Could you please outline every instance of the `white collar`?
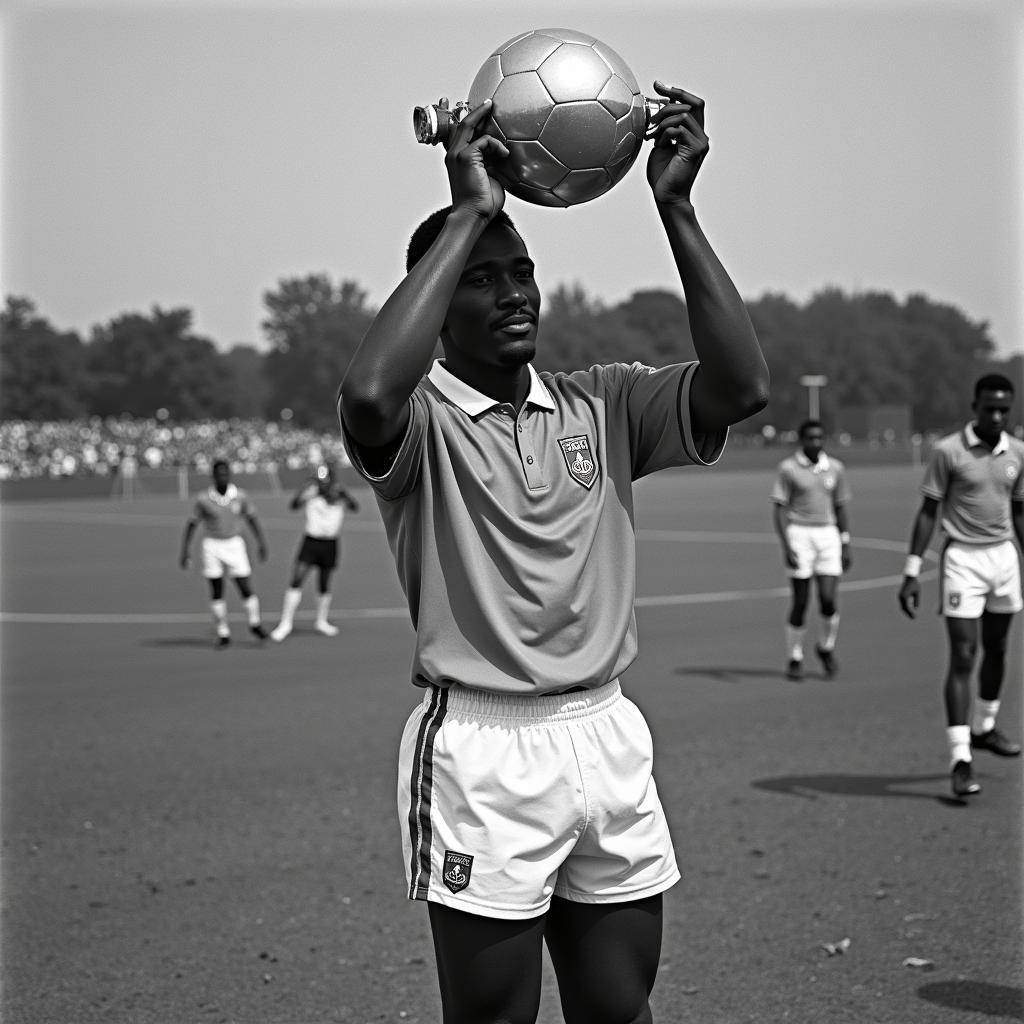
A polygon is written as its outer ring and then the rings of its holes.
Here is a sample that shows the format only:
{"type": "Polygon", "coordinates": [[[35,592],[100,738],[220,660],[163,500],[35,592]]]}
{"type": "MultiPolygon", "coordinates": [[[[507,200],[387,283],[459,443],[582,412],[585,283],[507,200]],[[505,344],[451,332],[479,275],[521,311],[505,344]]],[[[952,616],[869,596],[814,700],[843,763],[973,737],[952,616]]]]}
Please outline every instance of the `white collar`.
{"type": "Polygon", "coordinates": [[[822,450],[816,463],[812,463],[808,457],[802,449],[798,449],[795,456],[798,464],[806,468],[811,468],[814,473],[820,473],[827,472],[830,468],[830,463],[827,454],[822,450]]]}
{"type": "MultiPolygon", "coordinates": [[[[475,417],[501,404],[500,402],[480,392],[448,371],[441,359],[436,359],[428,375],[428,380],[448,399],[470,416],[475,417]]],[[[555,403],[531,363],[527,365],[531,383],[526,402],[551,411],[555,410],[555,403]]]]}
{"type": "MultiPolygon", "coordinates": [[[[964,429],[964,435],[969,447],[973,447],[985,444],[976,433],[973,422],[969,422],[964,429]]],[[[1001,430],[999,439],[997,443],[992,449],[992,454],[996,455],[1009,449],[1007,433],[1001,430]]]]}
{"type": "Polygon", "coordinates": [[[214,485],[209,488],[209,497],[215,502],[222,505],[227,505],[238,497],[238,491],[235,484],[229,483],[225,492],[223,495],[219,493],[214,485]]]}

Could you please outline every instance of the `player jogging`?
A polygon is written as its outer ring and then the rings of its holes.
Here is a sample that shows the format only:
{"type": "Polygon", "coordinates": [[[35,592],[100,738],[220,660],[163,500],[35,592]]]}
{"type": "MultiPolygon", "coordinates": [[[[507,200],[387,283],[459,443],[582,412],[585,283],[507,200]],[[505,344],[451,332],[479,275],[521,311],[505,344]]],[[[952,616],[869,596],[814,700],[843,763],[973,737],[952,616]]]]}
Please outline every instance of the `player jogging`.
{"type": "Polygon", "coordinates": [[[905,614],[914,619],[919,604],[921,559],[931,539],[938,518],[944,535],[940,571],[940,612],[945,619],[949,647],[949,659],[944,691],[953,794],[961,798],[981,792],[972,772],[972,747],[1008,757],[1019,756],[1022,747],[996,727],[1005,668],[1008,637],[1013,615],[1023,608],[1019,559],[1013,540],[1024,549],[1024,443],[1006,433],[1014,392],[1013,383],[1003,375],[989,374],[976,381],[972,409],[975,418],[961,430],[940,439],[932,450],[921,487],[923,499],[912,528],[910,547],[898,596],[899,605],[905,614]],[[977,694],[972,706],[970,682],[980,643],[982,651],[977,694]]]}
{"type": "Polygon", "coordinates": [[[224,595],[224,575],[232,576],[243,600],[251,633],[262,641],[267,635],[261,624],[259,600],[251,586],[251,567],[244,540],[240,531],[241,519],[247,523],[257,543],[259,560],[266,561],[267,547],[255,509],[245,492],[230,482],[230,468],[226,460],[218,459],[212,466],[213,485],[197,496],[192,512],[185,525],[179,561],[182,569],[187,569],[191,560],[190,548],[193,535],[198,525],[202,524],[204,531],[202,542],[203,575],[209,580],[212,613],[216,630],[217,647],[228,647],[231,638],[224,595]]]}
{"type": "Polygon", "coordinates": [[[416,634],[411,680],[423,690],[400,743],[398,797],[409,898],[427,903],[446,1023],[535,1020],[539,1009],[543,942],[550,950],[566,1021],[599,1024],[651,1021],[649,1002],[660,958],[663,894],[679,877],[666,819],[653,781],[650,732],[639,709],[623,695],[618,679],[637,655],[632,481],[667,466],[713,464],[725,445],[728,426],[757,412],[767,400],[768,373],[745,307],[697,222],[689,190],[708,148],[702,99],[656,83],[669,102],[653,117],[647,176],[684,289],[698,362],[654,368],[627,362],[568,373],[537,373],[531,364],[537,346],[540,292],[526,245],[503,209],[505,190],[488,173],[488,162],[507,153],[504,144],[478,133],[491,102],[476,106],[453,132],[445,159],[453,203],[421,223],[409,243],[407,275],[384,304],[351,362],[340,390],[340,413],[351,460],[375,492],[416,634]],[[439,336],[445,358],[431,362],[439,336]]]}
{"type": "Polygon", "coordinates": [[[314,629],[327,636],[336,636],[339,630],[328,621],[331,598],[331,577],[338,564],[340,548],[340,536],[345,510],[358,511],[358,504],[340,484],[330,466],[322,465],[317,468],[315,479],[301,486],[289,503],[292,510],[304,509],[305,529],[293,566],[289,586],[284,596],[281,620],[270,635],[274,641],[281,642],[292,632],[295,614],[301,601],[303,583],[310,568],[316,568],[318,575],[318,593],[314,629]]]}
{"type": "Polygon", "coordinates": [[[820,636],[815,651],[828,678],[837,674],[838,665],[834,654],[839,626],[837,599],[840,576],[851,565],[849,524],[847,509],[851,496],[844,465],[824,452],[824,430],[820,421],[811,419],[801,424],[798,431],[800,449],[780,463],[771,495],[774,527],[781,541],[784,561],[791,581],[792,599],[786,627],[787,677],[796,681],[803,677],[805,619],[812,579],[816,585],[821,624],[820,636]]]}

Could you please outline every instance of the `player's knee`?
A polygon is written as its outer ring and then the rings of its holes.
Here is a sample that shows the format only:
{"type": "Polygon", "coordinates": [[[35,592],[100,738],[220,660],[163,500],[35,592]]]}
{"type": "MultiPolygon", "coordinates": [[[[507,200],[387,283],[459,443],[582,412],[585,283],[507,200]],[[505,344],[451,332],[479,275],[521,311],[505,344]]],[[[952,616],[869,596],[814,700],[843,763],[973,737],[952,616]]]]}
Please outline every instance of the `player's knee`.
{"type": "Polygon", "coordinates": [[[969,670],[973,665],[977,655],[978,644],[975,640],[962,639],[952,642],[950,649],[950,659],[954,668],[962,670],[969,670]]]}
{"type": "Polygon", "coordinates": [[[648,1024],[653,1020],[646,990],[638,990],[615,983],[615,978],[602,978],[595,984],[588,985],[586,993],[570,994],[569,1004],[572,1009],[572,1020],[586,1020],[589,1024],[648,1024]]]}
{"type": "Polygon", "coordinates": [[[820,612],[823,617],[830,618],[837,613],[837,601],[833,598],[828,598],[820,600],[819,604],[820,612]]]}

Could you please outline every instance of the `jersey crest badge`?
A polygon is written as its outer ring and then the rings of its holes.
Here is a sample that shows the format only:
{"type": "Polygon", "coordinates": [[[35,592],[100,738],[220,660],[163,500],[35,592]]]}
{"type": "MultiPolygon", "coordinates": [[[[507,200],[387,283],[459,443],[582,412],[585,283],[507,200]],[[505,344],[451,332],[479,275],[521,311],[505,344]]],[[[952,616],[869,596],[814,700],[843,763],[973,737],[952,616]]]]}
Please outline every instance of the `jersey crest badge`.
{"type": "Polygon", "coordinates": [[[593,485],[598,476],[596,458],[591,449],[589,439],[585,434],[558,440],[569,472],[573,479],[589,490],[593,485]]]}
{"type": "Polygon", "coordinates": [[[468,887],[472,870],[473,856],[458,852],[445,850],[443,873],[443,880],[448,889],[455,895],[468,887]]]}
{"type": "Polygon", "coordinates": [[[1018,467],[1012,463],[1007,464],[1005,469],[1006,475],[1010,480],[1014,480],[1018,473],[1018,467]]]}

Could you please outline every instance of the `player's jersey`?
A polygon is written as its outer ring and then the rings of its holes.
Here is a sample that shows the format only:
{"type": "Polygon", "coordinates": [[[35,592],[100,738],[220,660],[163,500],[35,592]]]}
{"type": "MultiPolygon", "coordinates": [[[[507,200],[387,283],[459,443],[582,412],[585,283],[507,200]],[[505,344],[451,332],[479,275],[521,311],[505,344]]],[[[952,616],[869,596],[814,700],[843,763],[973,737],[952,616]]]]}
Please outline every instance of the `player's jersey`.
{"type": "Polygon", "coordinates": [[[233,484],[229,484],[223,496],[212,486],[197,496],[192,516],[202,523],[207,537],[221,539],[226,539],[240,534],[242,517],[254,514],[255,510],[246,493],[233,484]]]}
{"type": "Polygon", "coordinates": [[[844,465],[839,460],[821,453],[816,463],[812,463],[801,449],[779,464],[776,478],[771,494],[771,501],[787,508],[790,523],[807,526],[827,526],[836,524],[835,507],[847,504],[851,496],[844,465]]]}
{"type": "Polygon", "coordinates": [[[306,535],[318,539],[336,539],[340,534],[344,517],[344,506],[340,499],[333,502],[327,500],[317,489],[314,494],[305,501],[304,506],[306,535]]]}
{"type": "Polygon", "coordinates": [[[520,410],[487,397],[453,376],[438,360],[411,397],[408,429],[389,472],[377,478],[363,469],[357,447],[346,437],[351,461],[374,489],[417,635],[412,675],[417,686],[460,684],[478,689],[525,694],[556,693],[575,686],[598,687],[615,679],[635,658],[637,647],[633,606],[636,562],[632,481],[665,467],[716,462],[728,433],[692,434],[689,392],[697,362],[654,369],[636,363],[599,366],[569,374],[539,374],[530,366],[531,389],[520,410]]]}
{"type": "Polygon", "coordinates": [[[1011,501],[1024,499],[1024,443],[1004,432],[992,450],[978,438],[972,424],[968,424],[964,429],[939,440],[933,448],[921,487],[922,494],[941,502],[941,529],[951,539],[970,544],[985,544],[1014,539],[1011,513],[1011,501]]]}

